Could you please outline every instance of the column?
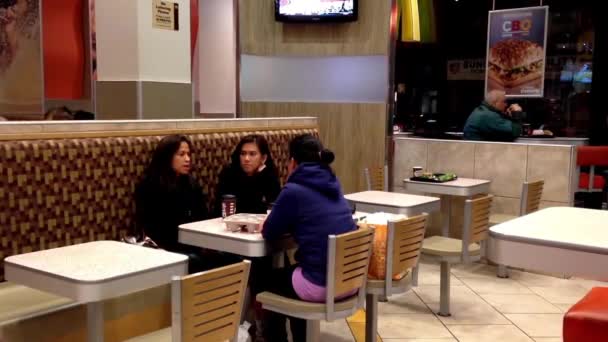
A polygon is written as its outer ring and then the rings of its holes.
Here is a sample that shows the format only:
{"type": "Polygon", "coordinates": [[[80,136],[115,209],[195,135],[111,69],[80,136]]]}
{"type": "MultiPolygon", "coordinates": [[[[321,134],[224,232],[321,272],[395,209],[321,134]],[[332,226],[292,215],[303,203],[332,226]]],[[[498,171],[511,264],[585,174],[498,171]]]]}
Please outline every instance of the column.
{"type": "Polygon", "coordinates": [[[193,109],[191,69],[190,0],[130,0],[102,0],[95,3],[96,70],[95,97],[97,119],[156,119],[193,118],[193,109]]]}

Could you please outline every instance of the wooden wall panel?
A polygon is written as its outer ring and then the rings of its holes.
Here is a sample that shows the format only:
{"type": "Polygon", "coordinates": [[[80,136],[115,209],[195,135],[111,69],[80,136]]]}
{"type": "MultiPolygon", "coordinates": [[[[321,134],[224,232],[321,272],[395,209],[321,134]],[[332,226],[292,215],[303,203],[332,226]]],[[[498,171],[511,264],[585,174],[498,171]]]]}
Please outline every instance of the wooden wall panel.
{"type": "Polygon", "coordinates": [[[391,8],[391,0],[359,0],[359,17],[357,21],[348,23],[308,23],[286,24],[274,21],[274,0],[239,0],[240,36],[241,54],[270,56],[283,55],[311,56],[388,55],[389,23],[391,8]]]}
{"type": "Polygon", "coordinates": [[[374,165],[383,165],[385,158],[386,115],[386,105],[370,103],[311,103],[289,102],[278,103],[262,102],[241,102],[242,117],[260,117],[313,116],[318,118],[321,137],[324,145],[334,151],[337,156],[333,166],[341,182],[345,193],[364,190],[363,167],[374,165]]]}

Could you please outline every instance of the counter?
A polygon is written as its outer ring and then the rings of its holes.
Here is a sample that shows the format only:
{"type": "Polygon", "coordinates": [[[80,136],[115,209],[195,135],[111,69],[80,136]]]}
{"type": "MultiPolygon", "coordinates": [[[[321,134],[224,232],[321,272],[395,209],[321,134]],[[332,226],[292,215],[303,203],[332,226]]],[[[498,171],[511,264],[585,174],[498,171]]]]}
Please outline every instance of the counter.
{"type": "MultiPolygon", "coordinates": [[[[513,215],[518,215],[523,182],[542,179],[546,182],[541,200],[541,207],[569,206],[573,205],[578,176],[576,168],[576,144],[549,144],[549,141],[560,141],[559,138],[543,139],[544,144],[525,139],[513,143],[431,139],[394,136],[393,176],[392,181],[394,191],[405,192],[403,181],[411,176],[413,166],[420,166],[430,172],[455,172],[459,177],[491,180],[490,191],[494,196],[492,212],[513,215]]],[[[452,213],[461,212],[458,207],[464,204],[452,202],[452,208],[456,208],[452,213]]],[[[462,218],[451,217],[453,223],[462,222],[462,218]]],[[[433,224],[433,230],[440,225],[433,224]]]]}
{"type": "Polygon", "coordinates": [[[515,141],[519,143],[536,144],[563,145],[584,146],[589,144],[589,138],[565,137],[543,138],[525,137],[521,137],[515,141]]]}
{"type": "MultiPolygon", "coordinates": [[[[532,144],[555,145],[565,145],[580,146],[584,146],[589,144],[589,138],[575,137],[561,137],[557,136],[552,138],[526,137],[521,137],[515,140],[516,143],[532,144]]],[[[456,140],[463,140],[463,132],[445,132],[445,135],[451,139],[456,140]]],[[[412,132],[399,132],[393,136],[401,138],[407,137],[416,138],[412,132]]]]}

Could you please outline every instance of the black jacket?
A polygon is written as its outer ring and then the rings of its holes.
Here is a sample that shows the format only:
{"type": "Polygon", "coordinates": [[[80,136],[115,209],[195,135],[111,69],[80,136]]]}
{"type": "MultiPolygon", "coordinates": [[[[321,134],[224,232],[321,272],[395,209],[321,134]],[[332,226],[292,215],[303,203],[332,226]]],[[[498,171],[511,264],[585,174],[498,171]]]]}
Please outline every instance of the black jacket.
{"type": "Polygon", "coordinates": [[[138,231],[142,231],[162,248],[171,251],[185,253],[191,250],[189,246],[178,243],[178,225],[208,219],[208,214],[206,197],[200,185],[192,178],[188,176],[180,176],[174,186],[161,186],[157,180],[145,179],[138,184],[135,194],[136,204],[136,224],[138,231]]]}
{"type": "Polygon", "coordinates": [[[219,182],[216,191],[216,199],[215,203],[214,216],[218,217],[221,216],[221,208],[222,196],[228,194],[236,196],[236,207],[237,213],[258,213],[265,214],[269,205],[275,201],[278,195],[281,190],[280,183],[275,167],[266,167],[262,171],[251,176],[246,175],[239,165],[234,168],[233,164],[228,164],[221,172],[219,176],[219,182]]]}

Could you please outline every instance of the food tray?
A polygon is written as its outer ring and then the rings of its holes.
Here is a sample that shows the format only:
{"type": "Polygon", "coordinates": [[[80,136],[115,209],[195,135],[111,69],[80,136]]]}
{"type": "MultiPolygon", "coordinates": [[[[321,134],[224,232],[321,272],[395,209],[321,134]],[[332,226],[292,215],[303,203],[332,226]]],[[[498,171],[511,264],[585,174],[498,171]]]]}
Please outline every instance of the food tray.
{"type": "MultiPolygon", "coordinates": [[[[409,179],[412,181],[424,182],[433,183],[444,183],[456,180],[459,177],[455,176],[454,178],[449,180],[443,181],[438,180],[424,177],[413,177],[409,179]]],[[[434,173],[433,175],[438,177],[444,175],[443,173],[434,173]]]]}
{"type": "Polygon", "coordinates": [[[255,233],[261,231],[261,226],[265,219],[267,215],[263,214],[251,214],[242,213],[233,215],[227,217],[223,220],[226,225],[227,230],[234,232],[244,232],[255,233]]]}

